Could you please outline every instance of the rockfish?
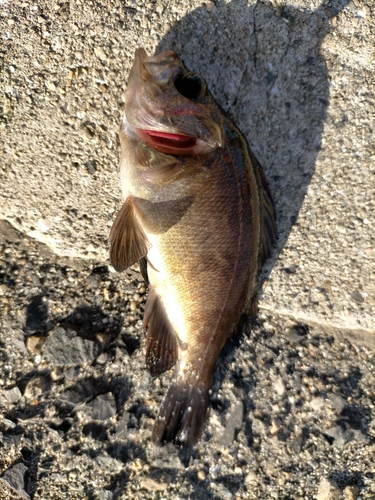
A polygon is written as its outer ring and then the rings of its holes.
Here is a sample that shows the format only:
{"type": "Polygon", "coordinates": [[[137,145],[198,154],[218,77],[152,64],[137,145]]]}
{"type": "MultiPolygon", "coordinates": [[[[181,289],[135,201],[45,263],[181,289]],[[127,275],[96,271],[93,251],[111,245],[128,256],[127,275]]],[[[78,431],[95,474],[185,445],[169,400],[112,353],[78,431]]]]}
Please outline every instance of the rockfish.
{"type": "Polygon", "coordinates": [[[170,441],[183,445],[190,445],[200,437],[203,430],[208,406],[213,368],[220,352],[242,314],[253,314],[256,306],[258,276],[263,263],[269,254],[276,238],[275,212],[272,196],[264,173],[241,133],[214,100],[201,76],[188,70],[173,50],[149,58],[144,49],[137,49],[125,96],[125,114],[120,130],[122,152],[121,181],[124,203],[113,225],[110,235],[110,258],[114,268],[120,272],[138,261],[144,279],[150,285],[144,316],[144,326],[147,330],[146,364],[153,377],[158,375],[175,365],[173,379],[160,408],[153,431],[153,442],[160,444],[170,441]]]}

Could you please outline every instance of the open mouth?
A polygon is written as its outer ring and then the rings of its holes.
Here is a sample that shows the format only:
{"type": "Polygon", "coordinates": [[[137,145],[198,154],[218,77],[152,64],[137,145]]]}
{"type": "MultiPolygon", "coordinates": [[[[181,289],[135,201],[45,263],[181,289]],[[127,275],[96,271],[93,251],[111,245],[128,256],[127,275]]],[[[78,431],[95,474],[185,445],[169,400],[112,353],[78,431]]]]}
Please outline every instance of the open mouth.
{"type": "Polygon", "coordinates": [[[149,145],[155,149],[163,153],[173,155],[182,155],[191,153],[196,145],[197,140],[193,137],[179,134],[175,134],[150,130],[136,129],[138,136],[149,145]]]}

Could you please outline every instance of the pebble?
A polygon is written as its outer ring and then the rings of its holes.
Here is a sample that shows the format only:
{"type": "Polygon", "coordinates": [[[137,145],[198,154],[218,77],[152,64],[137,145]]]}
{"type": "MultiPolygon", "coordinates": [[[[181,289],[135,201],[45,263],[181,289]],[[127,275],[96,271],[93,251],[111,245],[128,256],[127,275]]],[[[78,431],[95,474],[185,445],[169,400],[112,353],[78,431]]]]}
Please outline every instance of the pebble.
{"type": "Polygon", "coordinates": [[[153,455],[152,466],[158,469],[164,470],[167,469],[182,470],[186,470],[179,456],[178,450],[176,448],[172,443],[167,443],[164,447],[156,449],[155,447],[153,455]]]}
{"type": "Polygon", "coordinates": [[[43,393],[50,389],[50,383],[49,378],[42,375],[37,375],[30,379],[27,383],[24,392],[24,397],[27,399],[34,399],[43,393]]]}
{"type": "Polygon", "coordinates": [[[197,476],[198,480],[201,481],[205,481],[206,477],[206,475],[204,471],[203,470],[199,470],[201,471],[198,471],[197,476]]]}
{"type": "Polygon", "coordinates": [[[352,299],[356,302],[360,304],[362,304],[364,302],[364,298],[363,297],[358,290],[354,290],[351,295],[352,299]]]}
{"type": "Polygon", "coordinates": [[[148,477],[149,478],[143,478],[140,482],[140,487],[147,490],[152,491],[162,491],[167,489],[168,487],[168,483],[163,481],[159,482],[153,479],[148,477]]]}
{"type": "Polygon", "coordinates": [[[213,480],[217,479],[220,473],[221,469],[219,466],[213,466],[209,468],[209,474],[211,479],[213,480]]]}
{"type": "Polygon", "coordinates": [[[89,161],[88,161],[84,164],[86,168],[90,174],[94,174],[97,170],[97,162],[95,160],[91,160],[89,161]]]}
{"type": "Polygon", "coordinates": [[[8,419],[0,417],[0,431],[2,432],[6,432],[16,427],[16,424],[12,421],[8,419]]]}
{"type": "Polygon", "coordinates": [[[50,334],[44,348],[48,361],[53,365],[69,365],[92,361],[98,356],[101,349],[100,344],[95,340],[91,340],[80,337],[72,330],[66,330],[61,327],[56,327],[50,334]]]}
{"type": "Polygon", "coordinates": [[[6,471],[2,477],[5,481],[17,491],[23,499],[28,500],[31,498],[29,496],[24,489],[25,487],[25,476],[28,470],[28,467],[22,463],[18,463],[6,471]]]}
{"type": "Polygon", "coordinates": [[[270,434],[273,435],[277,434],[279,431],[281,427],[281,422],[277,419],[273,419],[271,422],[270,430],[270,434]]]}
{"type": "Polygon", "coordinates": [[[250,470],[245,477],[245,483],[248,484],[255,483],[257,480],[257,475],[255,471],[251,470],[250,470]]]}
{"type": "Polygon", "coordinates": [[[320,409],[324,406],[324,398],[320,396],[317,396],[310,401],[310,405],[314,411],[318,411],[320,409]]]}
{"type": "Polygon", "coordinates": [[[112,417],[116,414],[116,402],[114,397],[112,393],[108,392],[109,393],[102,394],[93,399],[90,403],[87,403],[83,409],[84,412],[94,420],[105,420],[112,417]]]}
{"type": "Polygon", "coordinates": [[[285,394],[286,390],[285,384],[282,378],[280,377],[279,377],[274,381],[273,385],[273,389],[274,388],[276,392],[279,396],[283,396],[285,394]]]}
{"type": "Polygon", "coordinates": [[[359,490],[358,486],[354,485],[350,486],[345,487],[343,492],[344,498],[343,500],[356,500],[358,496],[359,492],[359,490]]]}
{"type": "Polygon", "coordinates": [[[222,435],[219,441],[219,445],[224,446],[231,446],[235,438],[236,432],[241,429],[243,422],[243,405],[242,401],[238,401],[233,407],[229,413],[227,417],[226,425],[222,435]]]}
{"type": "Polygon", "coordinates": [[[16,385],[14,388],[4,391],[4,393],[3,394],[7,401],[11,403],[16,403],[22,398],[22,394],[20,390],[16,385]]]}
{"type": "Polygon", "coordinates": [[[341,500],[341,491],[338,487],[335,481],[324,478],[319,482],[318,489],[316,500],[341,500]]]}
{"type": "Polygon", "coordinates": [[[335,447],[340,449],[344,447],[345,443],[349,440],[340,426],[334,426],[324,431],[324,434],[334,439],[334,443],[333,444],[335,447]]]}
{"type": "Polygon", "coordinates": [[[345,399],[339,395],[331,395],[329,398],[330,401],[337,414],[340,415],[347,403],[345,399]]]}

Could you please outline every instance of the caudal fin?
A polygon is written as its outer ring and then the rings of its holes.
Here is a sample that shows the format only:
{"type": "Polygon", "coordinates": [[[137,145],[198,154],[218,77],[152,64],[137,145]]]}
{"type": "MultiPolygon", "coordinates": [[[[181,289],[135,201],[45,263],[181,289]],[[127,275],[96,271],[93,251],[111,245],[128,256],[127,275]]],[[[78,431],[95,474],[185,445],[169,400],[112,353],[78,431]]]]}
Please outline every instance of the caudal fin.
{"type": "Polygon", "coordinates": [[[186,381],[178,379],[172,382],[162,403],[154,426],[152,438],[155,443],[161,445],[171,441],[182,446],[189,446],[198,440],[203,432],[209,400],[209,386],[205,383],[201,381],[193,385],[186,381]]]}

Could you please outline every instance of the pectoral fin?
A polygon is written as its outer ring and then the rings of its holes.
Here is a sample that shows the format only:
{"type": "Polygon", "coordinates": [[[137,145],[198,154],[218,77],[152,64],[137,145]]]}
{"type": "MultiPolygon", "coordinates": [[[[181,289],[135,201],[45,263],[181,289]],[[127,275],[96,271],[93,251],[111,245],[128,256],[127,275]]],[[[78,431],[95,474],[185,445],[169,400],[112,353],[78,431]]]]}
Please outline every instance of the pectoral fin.
{"type": "Polygon", "coordinates": [[[113,224],[109,237],[109,241],[111,246],[110,251],[110,262],[117,271],[122,271],[135,263],[146,255],[149,248],[149,244],[146,236],[136,217],[133,198],[128,198],[124,203],[113,224]]]}
{"type": "Polygon", "coordinates": [[[152,376],[157,376],[170,368],[176,363],[178,354],[177,347],[177,336],[168,318],[164,307],[159,297],[151,287],[146,305],[143,323],[143,326],[148,328],[146,355],[146,365],[152,376]]]}

